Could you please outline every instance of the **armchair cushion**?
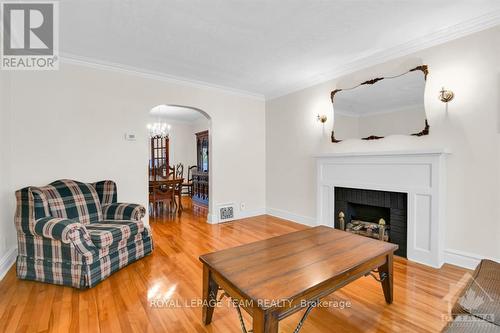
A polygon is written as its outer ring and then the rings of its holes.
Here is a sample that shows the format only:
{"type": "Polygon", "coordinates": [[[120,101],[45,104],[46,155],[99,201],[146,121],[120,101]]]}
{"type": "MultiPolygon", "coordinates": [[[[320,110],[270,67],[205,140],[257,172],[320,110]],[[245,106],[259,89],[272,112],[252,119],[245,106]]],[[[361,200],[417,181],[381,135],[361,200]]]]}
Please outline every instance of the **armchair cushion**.
{"type": "Polygon", "coordinates": [[[87,229],[93,244],[98,248],[106,248],[115,245],[121,241],[131,239],[144,232],[145,227],[143,221],[128,221],[107,220],[97,223],[93,223],[85,227],[87,229]]]}
{"type": "Polygon", "coordinates": [[[120,203],[111,203],[113,204],[104,205],[102,209],[103,211],[103,218],[106,220],[132,220],[139,221],[145,216],[146,210],[143,206],[138,204],[120,203]]]}

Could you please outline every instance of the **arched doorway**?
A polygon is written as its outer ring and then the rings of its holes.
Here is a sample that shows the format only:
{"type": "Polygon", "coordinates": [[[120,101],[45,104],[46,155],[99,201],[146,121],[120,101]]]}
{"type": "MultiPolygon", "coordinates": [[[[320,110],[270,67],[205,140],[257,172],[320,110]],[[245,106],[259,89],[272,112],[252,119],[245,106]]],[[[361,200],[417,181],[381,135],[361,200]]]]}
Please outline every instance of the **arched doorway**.
{"type": "Polygon", "coordinates": [[[149,158],[148,165],[149,187],[149,208],[150,216],[154,219],[175,219],[185,212],[206,219],[210,211],[209,206],[212,189],[212,181],[210,163],[211,142],[210,137],[211,120],[207,113],[199,109],[187,106],[162,104],[154,107],[149,111],[147,128],[149,132],[149,158]]]}

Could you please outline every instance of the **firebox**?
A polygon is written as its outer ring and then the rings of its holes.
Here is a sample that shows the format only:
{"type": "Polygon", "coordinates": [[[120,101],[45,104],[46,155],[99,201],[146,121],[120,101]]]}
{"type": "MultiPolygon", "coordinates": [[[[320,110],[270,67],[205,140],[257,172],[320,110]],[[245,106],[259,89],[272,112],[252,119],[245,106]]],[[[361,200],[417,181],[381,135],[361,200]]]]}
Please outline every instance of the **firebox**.
{"type": "Polygon", "coordinates": [[[407,194],[405,193],[374,190],[335,187],[335,228],[355,233],[364,236],[378,239],[400,245],[399,248],[394,254],[407,258],[407,194]]]}

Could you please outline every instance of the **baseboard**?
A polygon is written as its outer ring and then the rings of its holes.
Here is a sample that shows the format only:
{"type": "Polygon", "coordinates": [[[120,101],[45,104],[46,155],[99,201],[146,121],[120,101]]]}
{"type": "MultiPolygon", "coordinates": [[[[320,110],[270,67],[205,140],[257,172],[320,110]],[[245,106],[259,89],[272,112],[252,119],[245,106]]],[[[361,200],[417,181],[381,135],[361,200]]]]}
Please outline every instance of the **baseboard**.
{"type": "Polygon", "coordinates": [[[239,219],[248,218],[261,215],[265,215],[266,214],[266,210],[265,208],[262,208],[258,209],[245,211],[241,211],[237,213],[236,219],[239,219]]]}
{"type": "Polygon", "coordinates": [[[481,256],[476,254],[468,253],[463,251],[452,249],[445,249],[445,262],[451,264],[469,269],[475,269],[479,263],[483,259],[488,259],[500,262],[500,259],[497,258],[481,256]]]}
{"type": "Polygon", "coordinates": [[[286,211],[278,209],[272,208],[267,208],[267,214],[276,217],[280,218],[301,224],[309,226],[315,226],[317,225],[316,220],[315,218],[303,216],[286,211]]]}
{"type": "Polygon", "coordinates": [[[207,214],[207,223],[212,224],[217,224],[218,222],[218,215],[216,214],[209,214],[211,213],[207,214]]]}
{"type": "Polygon", "coordinates": [[[0,280],[2,280],[15,262],[17,255],[17,248],[12,248],[1,258],[0,259],[0,280]]]}
{"type": "Polygon", "coordinates": [[[219,214],[209,214],[207,217],[207,222],[210,224],[215,224],[229,222],[237,220],[266,214],[266,210],[265,208],[262,208],[253,210],[237,211],[234,218],[234,219],[229,220],[225,221],[220,221],[218,215],[219,214]]]}

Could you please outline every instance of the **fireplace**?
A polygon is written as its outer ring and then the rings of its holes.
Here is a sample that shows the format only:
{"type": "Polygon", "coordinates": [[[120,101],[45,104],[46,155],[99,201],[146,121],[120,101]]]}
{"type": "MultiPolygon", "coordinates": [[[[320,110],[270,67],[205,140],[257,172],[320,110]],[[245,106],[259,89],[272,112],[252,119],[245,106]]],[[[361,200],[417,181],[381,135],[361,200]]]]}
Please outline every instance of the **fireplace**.
{"type": "Polygon", "coordinates": [[[335,207],[335,228],[341,229],[361,235],[386,241],[399,245],[399,249],[394,254],[407,258],[407,193],[374,190],[360,189],[341,187],[334,187],[335,207]]]}
{"type": "MultiPolygon", "coordinates": [[[[406,205],[406,213],[390,214],[389,219],[391,234],[391,241],[397,241],[398,236],[404,239],[403,230],[406,234],[406,257],[410,260],[434,267],[441,267],[444,261],[445,228],[446,176],[445,160],[448,152],[440,149],[430,149],[415,151],[327,153],[316,156],[317,166],[317,224],[334,227],[338,220],[338,213],[335,208],[336,201],[335,188],[365,189],[391,193],[388,198],[396,195],[398,204],[406,205]],[[395,216],[406,216],[406,225],[400,234],[396,233],[400,229],[395,224],[395,216]]],[[[361,204],[386,208],[390,207],[384,204],[372,204],[360,201],[350,200],[351,204],[361,204]]],[[[384,193],[384,200],[388,196],[384,193]]]]}

